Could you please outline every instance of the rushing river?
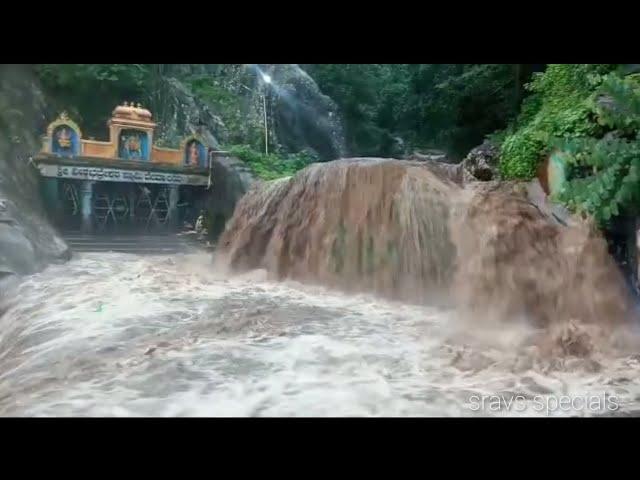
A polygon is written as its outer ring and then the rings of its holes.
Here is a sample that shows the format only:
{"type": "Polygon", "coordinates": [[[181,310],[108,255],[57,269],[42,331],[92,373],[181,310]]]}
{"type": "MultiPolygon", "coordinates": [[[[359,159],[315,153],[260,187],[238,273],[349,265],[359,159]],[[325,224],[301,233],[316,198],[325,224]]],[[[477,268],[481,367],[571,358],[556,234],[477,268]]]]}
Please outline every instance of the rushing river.
{"type": "Polygon", "coordinates": [[[597,356],[548,360],[540,358],[527,340],[535,333],[522,326],[480,329],[456,319],[454,312],[383,301],[367,295],[349,296],[324,289],[292,283],[269,283],[262,271],[231,278],[213,271],[210,256],[202,252],[160,257],[114,254],[80,254],[67,264],[50,266],[43,272],[4,286],[0,303],[0,416],[446,416],[511,415],[594,415],[627,412],[640,408],[640,355],[597,356]],[[563,396],[574,404],[557,405],[563,396]]]}

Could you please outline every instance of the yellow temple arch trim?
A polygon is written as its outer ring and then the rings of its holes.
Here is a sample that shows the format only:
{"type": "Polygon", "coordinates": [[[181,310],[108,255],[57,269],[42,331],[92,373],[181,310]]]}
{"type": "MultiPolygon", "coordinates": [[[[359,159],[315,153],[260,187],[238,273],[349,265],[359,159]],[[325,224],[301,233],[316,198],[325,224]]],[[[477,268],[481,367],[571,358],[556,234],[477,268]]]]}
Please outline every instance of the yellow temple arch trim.
{"type": "Polygon", "coordinates": [[[154,144],[154,131],[157,124],[153,121],[151,112],[140,105],[136,106],[132,103],[125,102],[113,109],[112,116],[107,123],[109,137],[108,141],[83,138],[81,129],[77,123],[70,119],[65,110],[54,121],[48,124],[46,136],[42,136],[42,144],[40,152],[44,154],[52,154],[53,146],[53,140],[56,129],[61,126],[66,126],[78,136],[78,151],[71,156],[79,156],[87,158],[102,159],[115,164],[120,160],[119,153],[120,134],[125,130],[136,130],[147,135],[149,152],[147,162],[154,164],[193,168],[195,165],[185,164],[186,148],[190,142],[197,141],[205,150],[201,168],[206,164],[209,149],[202,136],[196,133],[185,136],[179,141],[179,148],[160,147],[154,144]]]}
{"type": "Polygon", "coordinates": [[[49,138],[53,138],[53,133],[56,128],[60,126],[67,126],[76,132],[78,139],[82,138],[81,130],[77,123],[70,119],[67,113],[63,111],[58,117],[58,118],[49,124],[47,128],[47,135],[49,138]]]}
{"type": "Polygon", "coordinates": [[[180,144],[180,150],[184,152],[185,149],[188,143],[194,140],[198,142],[204,146],[206,149],[206,146],[201,136],[197,135],[193,134],[195,135],[190,135],[184,138],[183,139],[180,144]]]}

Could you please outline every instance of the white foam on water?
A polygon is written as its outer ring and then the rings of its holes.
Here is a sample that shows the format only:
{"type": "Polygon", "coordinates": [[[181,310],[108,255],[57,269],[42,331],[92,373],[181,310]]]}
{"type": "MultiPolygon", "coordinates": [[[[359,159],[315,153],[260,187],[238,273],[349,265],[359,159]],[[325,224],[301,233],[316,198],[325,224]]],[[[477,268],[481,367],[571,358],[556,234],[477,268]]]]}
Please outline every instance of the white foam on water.
{"type": "Polygon", "coordinates": [[[540,358],[526,340],[533,332],[524,325],[474,328],[472,323],[459,321],[454,312],[384,301],[367,295],[350,296],[294,282],[270,283],[262,271],[231,278],[213,270],[209,255],[201,254],[177,255],[171,258],[115,254],[83,254],[65,265],[55,265],[10,287],[4,296],[6,310],[0,320],[0,416],[388,416],[587,415],[606,413],[606,407],[540,411],[535,402],[560,396],[605,398],[613,394],[623,411],[634,411],[640,402],[639,357],[625,355],[579,359],[562,359],[560,366],[540,358]],[[505,399],[521,396],[521,410],[475,408],[473,397],[490,399],[501,395],[505,399]]]}

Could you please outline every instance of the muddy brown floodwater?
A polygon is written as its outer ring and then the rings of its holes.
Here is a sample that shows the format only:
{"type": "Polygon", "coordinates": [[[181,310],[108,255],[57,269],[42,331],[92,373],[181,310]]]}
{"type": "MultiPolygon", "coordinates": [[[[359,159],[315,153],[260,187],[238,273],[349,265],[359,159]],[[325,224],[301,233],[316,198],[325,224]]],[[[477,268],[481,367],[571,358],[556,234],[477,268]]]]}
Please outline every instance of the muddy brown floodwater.
{"type": "Polygon", "coordinates": [[[205,253],[190,253],[160,257],[120,254],[80,254],[68,262],[2,287],[0,307],[0,416],[360,416],[625,415],[640,410],[640,344],[633,303],[597,229],[581,219],[557,220],[527,186],[506,184],[461,185],[443,171],[421,163],[386,159],[349,159],[308,166],[291,178],[257,184],[240,201],[219,242],[215,260],[205,253]]]}
{"type": "Polygon", "coordinates": [[[78,255],[68,264],[54,266],[3,289],[0,323],[0,416],[417,416],[582,415],[621,414],[640,408],[640,356],[630,352],[592,352],[589,356],[552,358],[541,354],[534,339],[539,332],[525,322],[473,329],[452,310],[383,300],[367,294],[350,295],[289,281],[271,283],[263,270],[232,276],[213,270],[210,255],[199,253],[163,257],[91,253],[78,255]],[[573,406],[553,407],[565,396],[573,400],[573,406]]]}

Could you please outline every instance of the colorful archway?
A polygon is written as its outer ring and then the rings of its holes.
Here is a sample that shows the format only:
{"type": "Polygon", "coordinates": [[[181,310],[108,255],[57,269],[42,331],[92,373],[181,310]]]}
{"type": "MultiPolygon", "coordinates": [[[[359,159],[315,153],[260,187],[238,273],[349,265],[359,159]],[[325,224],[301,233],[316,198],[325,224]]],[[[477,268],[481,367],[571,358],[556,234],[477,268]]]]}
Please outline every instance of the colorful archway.
{"type": "Polygon", "coordinates": [[[182,144],[183,158],[183,162],[185,166],[198,167],[203,168],[206,166],[207,150],[201,139],[196,136],[190,136],[183,140],[182,144]]]}
{"type": "Polygon", "coordinates": [[[49,148],[51,153],[63,156],[76,156],[80,154],[80,141],[82,137],[80,129],[75,122],[68,118],[67,113],[63,112],[56,120],[49,124],[46,132],[50,142],[49,148]]]}

